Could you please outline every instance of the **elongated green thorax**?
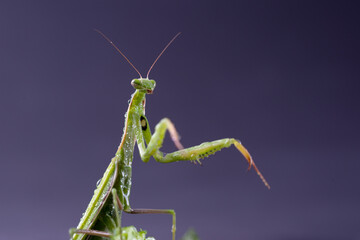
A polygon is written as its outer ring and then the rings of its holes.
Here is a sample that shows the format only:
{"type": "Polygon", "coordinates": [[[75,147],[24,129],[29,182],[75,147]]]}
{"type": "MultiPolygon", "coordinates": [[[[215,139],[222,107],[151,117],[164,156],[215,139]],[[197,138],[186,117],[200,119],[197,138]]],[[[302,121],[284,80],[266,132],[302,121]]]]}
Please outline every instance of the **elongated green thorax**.
{"type": "Polygon", "coordinates": [[[132,167],[133,155],[136,139],[137,131],[141,131],[141,127],[139,125],[141,116],[144,115],[144,104],[146,93],[142,90],[136,90],[131,99],[129,105],[127,113],[125,119],[125,124],[122,139],[115,157],[118,170],[118,175],[114,185],[115,188],[118,189],[119,196],[125,210],[130,209],[130,205],[129,200],[131,187],[132,167]]]}
{"type": "Polygon", "coordinates": [[[130,209],[129,196],[130,196],[131,184],[132,169],[133,153],[136,141],[136,136],[141,135],[142,128],[141,127],[141,117],[145,115],[145,100],[146,94],[151,94],[156,86],[156,82],[152,80],[140,78],[132,80],[131,84],[136,90],[132,96],[129,105],[127,113],[125,117],[125,122],[123,136],[117,152],[115,156],[118,169],[118,176],[116,176],[116,180],[113,186],[118,190],[120,199],[122,203],[125,211],[126,210],[130,209]]]}

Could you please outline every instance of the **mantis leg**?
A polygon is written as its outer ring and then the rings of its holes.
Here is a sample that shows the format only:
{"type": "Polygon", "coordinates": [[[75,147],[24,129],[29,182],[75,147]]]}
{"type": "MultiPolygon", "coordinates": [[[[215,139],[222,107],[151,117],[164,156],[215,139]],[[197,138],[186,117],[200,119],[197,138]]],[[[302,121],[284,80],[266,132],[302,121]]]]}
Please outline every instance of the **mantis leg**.
{"type": "Polygon", "coordinates": [[[111,238],[112,235],[111,234],[107,232],[94,230],[78,229],[70,229],[69,233],[71,237],[71,240],[74,234],[84,234],[94,236],[102,237],[111,238]]]}
{"type": "Polygon", "coordinates": [[[172,215],[172,239],[175,240],[176,224],[176,215],[174,210],[170,209],[130,209],[130,210],[123,211],[130,214],[168,214],[172,215]]]}
{"type": "MultiPolygon", "coordinates": [[[[270,186],[256,166],[250,154],[240,141],[233,138],[226,138],[210,142],[206,142],[201,144],[197,146],[192,147],[183,149],[181,143],[180,146],[181,146],[180,150],[167,154],[162,153],[159,149],[161,148],[164,138],[167,129],[169,130],[171,137],[177,147],[179,142],[180,144],[178,135],[176,130],[174,126],[168,118],[164,118],[156,125],[154,134],[151,136],[150,130],[142,128],[143,130],[143,136],[137,136],[140,153],[141,157],[143,161],[148,161],[151,155],[154,157],[156,161],[163,163],[168,163],[178,161],[196,161],[200,162],[200,159],[207,157],[212,154],[214,154],[224,148],[228,148],[233,145],[237,148],[247,161],[249,165],[249,170],[253,167],[267,188],[268,187],[270,190],[270,186]],[[143,142],[138,140],[143,137],[148,144],[146,148],[143,142]]],[[[141,123],[143,128],[143,123],[141,123]]]]}
{"type": "Polygon", "coordinates": [[[136,136],[140,153],[141,159],[145,162],[149,161],[150,157],[153,156],[156,158],[160,158],[164,155],[159,150],[161,147],[165,136],[166,130],[168,130],[173,141],[175,145],[178,149],[183,149],[183,147],[179,140],[179,136],[173,123],[167,118],[162,119],[155,127],[155,131],[152,136],[147,119],[143,115],[141,118],[141,127],[139,124],[138,128],[143,130],[141,131],[136,131],[136,136]],[[148,146],[145,148],[144,138],[148,146]]]}
{"type": "MultiPolygon", "coordinates": [[[[170,209],[132,209],[128,210],[124,210],[124,212],[131,214],[168,214],[172,215],[172,239],[175,240],[176,224],[176,215],[174,210],[170,209]]],[[[113,195],[116,200],[117,204],[120,208],[121,209],[123,209],[121,202],[118,196],[119,195],[113,195]]]]}

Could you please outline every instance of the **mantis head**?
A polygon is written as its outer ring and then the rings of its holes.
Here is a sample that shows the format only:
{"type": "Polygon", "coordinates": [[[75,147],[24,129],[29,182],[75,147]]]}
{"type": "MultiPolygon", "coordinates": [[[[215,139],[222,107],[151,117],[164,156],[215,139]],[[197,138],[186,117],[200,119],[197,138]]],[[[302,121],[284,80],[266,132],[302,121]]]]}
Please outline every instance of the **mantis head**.
{"type": "Polygon", "coordinates": [[[154,89],[156,85],[156,82],[153,80],[152,80],[145,78],[141,78],[137,79],[133,79],[131,82],[131,84],[135,89],[146,92],[148,94],[152,94],[154,89]]]}

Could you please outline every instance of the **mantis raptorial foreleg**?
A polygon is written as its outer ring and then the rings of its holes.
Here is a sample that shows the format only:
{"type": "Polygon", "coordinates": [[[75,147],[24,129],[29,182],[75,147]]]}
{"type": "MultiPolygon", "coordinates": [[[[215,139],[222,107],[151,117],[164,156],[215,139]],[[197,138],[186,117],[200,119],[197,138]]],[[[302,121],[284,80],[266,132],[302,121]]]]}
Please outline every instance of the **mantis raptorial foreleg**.
{"type": "Polygon", "coordinates": [[[156,161],[163,163],[168,163],[178,161],[199,161],[209,155],[214,154],[224,148],[227,148],[233,145],[238,149],[249,163],[249,169],[253,167],[265,185],[269,188],[271,188],[256,166],[251,156],[245,147],[241,143],[240,141],[233,138],[227,138],[203,143],[197,146],[183,149],[182,145],[180,144],[178,135],[176,129],[169,119],[165,118],[163,119],[156,125],[154,134],[152,136],[148,127],[148,123],[144,116],[145,121],[141,121],[142,129],[142,134],[137,134],[138,145],[141,157],[144,162],[149,160],[150,156],[154,157],[156,161]],[[171,137],[175,144],[180,150],[167,154],[162,153],[159,149],[161,148],[165,135],[167,129],[170,133],[171,137]],[[147,148],[141,139],[145,138],[146,143],[148,143],[147,148]]]}
{"type": "MultiPolygon", "coordinates": [[[[179,140],[179,136],[172,122],[168,118],[164,118],[156,125],[154,134],[152,135],[149,127],[148,126],[148,122],[145,116],[142,116],[140,122],[142,131],[138,131],[136,136],[141,159],[145,162],[149,161],[150,157],[153,156],[156,160],[163,158],[163,153],[158,150],[161,148],[165,135],[167,129],[169,131],[171,138],[178,149],[183,149],[183,147],[179,140]],[[147,144],[147,147],[145,147],[144,138],[147,144]]],[[[138,128],[140,129],[140,125],[138,128]]]]}

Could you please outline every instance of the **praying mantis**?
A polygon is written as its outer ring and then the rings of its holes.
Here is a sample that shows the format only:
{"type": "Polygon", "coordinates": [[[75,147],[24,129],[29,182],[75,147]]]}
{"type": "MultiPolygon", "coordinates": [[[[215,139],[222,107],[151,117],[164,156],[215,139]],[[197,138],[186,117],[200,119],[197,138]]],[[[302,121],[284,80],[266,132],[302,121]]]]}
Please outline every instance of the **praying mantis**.
{"type": "Polygon", "coordinates": [[[253,167],[266,187],[270,189],[269,185],[261,173],[256,166],[250,154],[240,141],[233,138],[227,138],[203,143],[197,146],[186,148],[180,143],[179,136],[173,123],[167,118],[163,118],[156,126],[153,135],[151,132],[148,121],[145,115],[145,99],[147,94],[152,94],[156,85],[154,80],[149,79],[149,74],[160,57],[171,44],[181,33],[176,34],[160,53],[148,70],[146,78],[143,78],[138,70],[110,39],[101,32],[95,29],[104,38],[117,50],[139,75],[139,78],[133,79],[130,84],[136,89],[130,98],[128,109],[125,115],[125,124],[121,142],[116,152],[97,187],[91,200],[76,229],[71,229],[70,233],[72,240],[97,239],[105,239],[122,240],[121,227],[121,218],[122,212],[133,214],[168,214],[172,216],[172,240],[175,240],[176,224],[176,220],[175,211],[171,209],[131,209],[129,200],[131,185],[133,154],[136,142],[138,147],[142,162],[148,162],[151,156],[158,162],[163,163],[169,163],[179,161],[185,161],[200,162],[200,160],[222,149],[234,145],[246,159],[249,165],[249,169],[253,167]],[[166,131],[170,134],[171,138],[178,150],[171,153],[165,154],[159,150],[163,143],[166,131]]]}

